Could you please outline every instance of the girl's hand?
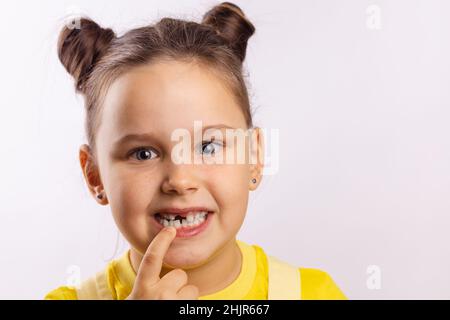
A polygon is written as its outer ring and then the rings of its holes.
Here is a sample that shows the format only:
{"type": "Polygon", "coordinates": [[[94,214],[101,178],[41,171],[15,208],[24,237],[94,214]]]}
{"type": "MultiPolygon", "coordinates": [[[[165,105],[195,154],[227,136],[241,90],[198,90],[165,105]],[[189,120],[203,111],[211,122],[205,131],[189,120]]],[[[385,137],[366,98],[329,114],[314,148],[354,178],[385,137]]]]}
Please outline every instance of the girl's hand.
{"type": "Polygon", "coordinates": [[[187,300],[198,299],[199,291],[197,287],[193,285],[187,285],[188,277],[186,272],[181,269],[175,269],[167,273],[160,279],[160,274],[162,267],[164,257],[171,243],[176,235],[176,229],[173,227],[166,227],[161,230],[152,241],[148,247],[139,267],[132,291],[126,300],[187,300]]]}

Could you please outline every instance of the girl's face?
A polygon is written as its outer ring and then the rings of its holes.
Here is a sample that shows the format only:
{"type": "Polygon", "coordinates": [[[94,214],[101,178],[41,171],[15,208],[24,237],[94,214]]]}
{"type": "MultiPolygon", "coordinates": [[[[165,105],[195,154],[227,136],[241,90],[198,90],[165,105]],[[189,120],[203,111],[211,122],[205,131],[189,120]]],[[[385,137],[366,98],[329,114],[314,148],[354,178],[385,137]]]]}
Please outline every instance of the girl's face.
{"type": "MultiPolygon", "coordinates": [[[[233,147],[226,137],[226,128],[219,128],[223,125],[242,130],[247,130],[244,114],[220,78],[199,65],[180,62],[159,62],[134,68],[114,81],[110,87],[104,101],[102,119],[96,136],[99,183],[91,186],[91,190],[103,189],[117,225],[124,236],[138,254],[144,254],[149,244],[159,231],[153,220],[159,209],[169,207],[183,208],[201,206],[214,211],[208,226],[203,232],[191,237],[174,239],[164,261],[166,265],[183,268],[193,267],[204,263],[235,237],[244,219],[248,202],[249,190],[254,190],[261,179],[261,164],[249,163],[249,153],[245,152],[245,162],[228,164],[225,157],[222,164],[207,164],[204,160],[210,160],[229,149],[236,155],[238,147],[236,139],[233,147]],[[176,164],[172,159],[172,149],[181,142],[170,138],[175,129],[185,129],[191,134],[191,163],[176,164]],[[194,141],[194,121],[201,120],[203,133],[209,126],[217,126],[223,137],[212,142],[200,131],[201,140],[194,141]],[[120,142],[121,138],[130,134],[149,135],[139,140],[129,140],[120,142]],[[200,159],[200,163],[194,163],[195,158],[200,159]],[[257,183],[252,183],[252,178],[257,178],[257,183]]],[[[254,135],[246,137],[245,151],[250,149],[249,140],[257,146],[252,152],[262,153],[262,135],[257,128],[254,135]]]]}

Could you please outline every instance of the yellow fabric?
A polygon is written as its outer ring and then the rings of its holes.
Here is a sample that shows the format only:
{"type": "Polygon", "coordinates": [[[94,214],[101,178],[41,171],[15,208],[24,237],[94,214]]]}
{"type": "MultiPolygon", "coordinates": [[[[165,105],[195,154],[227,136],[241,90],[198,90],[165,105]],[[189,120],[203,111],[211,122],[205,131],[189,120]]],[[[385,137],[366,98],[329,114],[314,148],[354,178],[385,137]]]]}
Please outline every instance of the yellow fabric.
{"type": "MultiPolygon", "coordinates": [[[[239,240],[236,240],[240,248],[243,257],[241,271],[237,278],[227,287],[219,291],[209,295],[200,296],[199,300],[227,300],[231,299],[242,300],[266,300],[268,295],[268,270],[267,257],[262,248],[256,245],[249,245],[239,240]]],[[[301,277],[301,299],[310,300],[324,300],[347,299],[346,297],[332,279],[327,273],[318,269],[308,268],[299,268],[301,277]]],[[[118,300],[123,300],[128,296],[132,289],[136,274],[131,264],[129,256],[129,249],[121,257],[110,262],[106,269],[108,282],[108,286],[112,293],[113,299],[118,300]]],[[[77,300],[76,288],[69,286],[62,286],[53,290],[46,295],[43,299],[50,300],[77,300]]]]}

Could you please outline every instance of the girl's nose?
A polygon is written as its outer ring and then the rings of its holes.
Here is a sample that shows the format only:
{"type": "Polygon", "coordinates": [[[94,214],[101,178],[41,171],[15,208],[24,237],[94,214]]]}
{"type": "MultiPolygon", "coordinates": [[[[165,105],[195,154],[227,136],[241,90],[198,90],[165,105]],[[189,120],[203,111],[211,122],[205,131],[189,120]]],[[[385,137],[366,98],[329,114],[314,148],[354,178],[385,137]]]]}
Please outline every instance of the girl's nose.
{"type": "Polygon", "coordinates": [[[170,171],[167,176],[164,180],[161,187],[163,193],[168,193],[185,194],[194,192],[198,190],[198,183],[195,178],[191,169],[188,168],[191,166],[183,165],[172,165],[170,171]]]}

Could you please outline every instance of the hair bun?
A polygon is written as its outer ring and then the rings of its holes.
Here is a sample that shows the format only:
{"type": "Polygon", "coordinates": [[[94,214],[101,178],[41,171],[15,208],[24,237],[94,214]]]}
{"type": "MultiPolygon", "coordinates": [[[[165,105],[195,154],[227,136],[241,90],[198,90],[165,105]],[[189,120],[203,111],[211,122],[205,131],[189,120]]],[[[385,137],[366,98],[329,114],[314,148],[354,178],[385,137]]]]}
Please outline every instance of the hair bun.
{"type": "Polygon", "coordinates": [[[75,81],[75,86],[77,91],[83,92],[86,81],[96,63],[106,52],[116,35],[111,29],[104,29],[93,21],[87,18],[81,18],[79,28],[68,28],[68,25],[64,26],[60,33],[58,41],[58,55],[61,62],[65,68],[73,77],[75,81]]]}
{"type": "Polygon", "coordinates": [[[215,29],[216,33],[220,36],[225,39],[228,44],[239,58],[242,62],[245,58],[248,39],[254,34],[255,30],[254,26],[246,17],[242,10],[235,4],[228,2],[222,2],[222,3],[214,7],[206,13],[203,16],[202,24],[209,26],[215,29]]]}

